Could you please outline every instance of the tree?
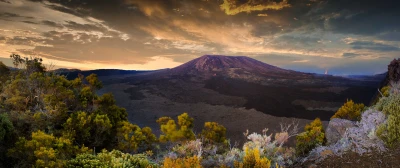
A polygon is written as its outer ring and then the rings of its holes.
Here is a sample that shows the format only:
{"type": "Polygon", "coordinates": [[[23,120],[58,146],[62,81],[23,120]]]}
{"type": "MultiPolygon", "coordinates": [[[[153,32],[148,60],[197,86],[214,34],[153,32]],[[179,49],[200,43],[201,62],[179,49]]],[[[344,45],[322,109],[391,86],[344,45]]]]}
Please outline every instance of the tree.
{"type": "Polygon", "coordinates": [[[364,109],[364,104],[361,103],[359,104],[354,103],[352,100],[347,100],[347,102],[336,112],[332,118],[340,118],[350,120],[360,120],[361,118],[361,113],[364,109]]]}
{"type": "Polygon", "coordinates": [[[7,115],[7,114],[2,113],[4,114],[0,114],[0,142],[7,142],[11,137],[14,131],[14,127],[12,123],[9,119],[7,115]]]}
{"type": "Polygon", "coordinates": [[[9,79],[10,69],[4,64],[2,64],[4,63],[0,61],[0,90],[1,90],[3,86],[4,86],[6,81],[9,79]]]}
{"type": "Polygon", "coordinates": [[[106,93],[99,97],[99,98],[96,103],[98,107],[97,110],[98,113],[102,114],[107,115],[110,120],[112,125],[118,125],[116,124],[123,121],[127,121],[127,117],[128,115],[125,109],[125,108],[118,107],[115,103],[116,103],[114,98],[112,94],[110,93],[106,93]]]}
{"type": "Polygon", "coordinates": [[[112,125],[110,121],[106,115],[97,114],[95,113],[89,114],[85,112],[76,112],[71,115],[67,120],[64,125],[65,135],[70,137],[74,139],[76,143],[81,145],[83,144],[90,147],[106,147],[106,141],[112,141],[110,136],[112,125]]]}

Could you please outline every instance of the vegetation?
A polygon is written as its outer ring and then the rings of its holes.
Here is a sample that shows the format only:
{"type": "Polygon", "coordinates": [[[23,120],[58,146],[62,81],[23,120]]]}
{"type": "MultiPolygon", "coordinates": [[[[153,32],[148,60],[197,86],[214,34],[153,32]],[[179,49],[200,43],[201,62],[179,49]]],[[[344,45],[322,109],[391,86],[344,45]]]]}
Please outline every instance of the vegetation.
{"type": "Polygon", "coordinates": [[[236,161],[235,164],[235,168],[268,168],[271,166],[271,162],[268,158],[259,156],[261,155],[259,149],[255,148],[256,149],[248,149],[248,147],[245,151],[245,155],[243,159],[243,162],[240,162],[236,161]]]}
{"type": "MultiPolygon", "coordinates": [[[[26,58],[13,54],[11,56],[16,70],[11,70],[0,62],[0,167],[129,167],[139,167],[143,168],[154,167],[191,167],[195,168],[204,167],[226,167],[249,168],[280,167],[293,165],[297,157],[303,157],[315,148],[325,143],[325,133],[319,117],[305,127],[303,133],[298,134],[297,124],[293,123],[286,125],[282,123],[280,132],[267,135],[268,129],[263,130],[262,134],[245,132],[244,134],[247,139],[242,148],[232,147],[226,136],[226,128],[215,122],[205,122],[202,132],[196,135],[193,131],[194,120],[187,112],[177,116],[176,120],[170,117],[161,117],[156,121],[160,126],[161,135],[157,138],[149,127],[140,127],[128,121],[126,109],[117,106],[113,95],[109,93],[101,95],[95,93],[104,86],[94,73],[85,77],[81,75],[69,81],[66,77],[47,70],[42,63],[42,59],[36,58],[26,58]],[[296,135],[296,148],[284,147],[285,142],[296,135]]],[[[383,95],[374,108],[387,115],[387,121],[379,127],[377,134],[389,146],[397,145],[400,141],[400,88],[397,83],[390,87],[382,89],[383,95]]],[[[358,121],[364,108],[364,104],[355,104],[352,100],[348,100],[336,113],[332,118],[340,118],[358,121]]],[[[372,138],[375,132],[371,132],[372,138]]]]}
{"type": "Polygon", "coordinates": [[[306,125],[304,129],[306,131],[296,136],[296,154],[301,156],[306,154],[316,147],[324,144],[326,140],[325,138],[325,134],[321,120],[318,118],[311,122],[312,123],[306,125]]]}
{"type": "Polygon", "coordinates": [[[187,113],[184,113],[178,116],[178,126],[176,123],[172,118],[168,117],[162,117],[157,120],[157,123],[160,125],[162,134],[160,136],[159,140],[162,142],[170,141],[172,142],[189,140],[193,140],[195,139],[195,135],[192,130],[193,126],[194,126],[193,123],[194,119],[190,117],[187,113]]]}
{"type": "MultiPolygon", "coordinates": [[[[157,140],[149,127],[141,128],[128,122],[126,110],[117,106],[112,94],[97,95],[96,91],[102,88],[102,84],[94,73],[86,77],[80,75],[75,79],[69,81],[66,77],[47,70],[40,58],[23,58],[12,53],[11,58],[17,70],[11,71],[2,63],[0,63],[1,96],[0,101],[0,126],[1,152],[8,154],[1,159],[7,159],[7,167],[17,166],[22,167],[64,167],[72,159],[79,155],[87,155],[96,151],[91,149],[118,149],[122,151],[134,153],[152,148],[151,144],[157,140]]],[[[103,152],[102,155],[116,155],[117,151],[108,153],[103,152]]]]}
{"type": "Polygon", "coordinates": [[[336,112],[332,118],[340,118],[350,120],[360,120],[361,116],[361,112],[363,111],[365,106],[362,103],[358,104],[355,103],[351,100],[347,100],[347,102],[336,112]]]}
{"type": "Polygon", "coordinates": [[[162,167],[165,168],[202,168],[200,161],[200,159],[196,156],[191,156],[193,157],[179,158],[175,159],[167,158],[165,159],[162,167]]]}
{"type": "Polygon", "coordinates": [[[80,154],[75,158],[67,162],[66,167],[73,168],[90,168],[122,168],[120,167],[128,168],[132,167],[139,168],[150,168],[157,167],[157,164],[150,161],[146,155],[141,154],[137,154],[133,155],[114,150],[110,152],[106,150],[104,150],[96,155],[90,154],[80,154]]]}
{"type": "MultiPolygon", "coordinates": [[[[385,98],[381,98],[377,104],[378,108],[382,109],[382,111],[386,116],[387,114],[387,122],[383,124],[378,128],[377,133],[380,138],[385,141],[386,145],[390,147],[394,146],[399,145],[400,139],[400,94],[394,91],[393,90],[389,96],[385,98]]],[[[392,89],[397,89],[397,87],[396,87],[392,89]]],[[[393,86],[397,86],[399,85],[395,85],[393,86]]]]}
{"type": "Polygon", "coordinates": [[[201,136],[206,140],[212,143],[225,143],[226,141],[226,128],[223,126],[215,122],[206,122],[205,121],[204,128],[202,131],[201,136]]]}

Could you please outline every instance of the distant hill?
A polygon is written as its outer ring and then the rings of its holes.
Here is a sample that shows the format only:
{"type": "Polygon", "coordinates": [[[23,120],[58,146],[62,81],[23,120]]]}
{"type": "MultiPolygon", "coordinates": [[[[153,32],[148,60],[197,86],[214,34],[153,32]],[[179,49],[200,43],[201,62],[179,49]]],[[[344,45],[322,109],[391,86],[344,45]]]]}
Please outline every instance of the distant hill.
{"type": "Polygon", "coordinates": [[[104,69],[90,70],[84,71],[77,69],[58,69],[54,71],[62,75],[64,75],[69,79],[75,79],[80,74],[87,76],[93,73],[98,75],[99,76],[104,76],[123,75],[130,75],[148,72],[152,72],[150,71],[146,71],[128,70],[110,69],[104,69]]]}

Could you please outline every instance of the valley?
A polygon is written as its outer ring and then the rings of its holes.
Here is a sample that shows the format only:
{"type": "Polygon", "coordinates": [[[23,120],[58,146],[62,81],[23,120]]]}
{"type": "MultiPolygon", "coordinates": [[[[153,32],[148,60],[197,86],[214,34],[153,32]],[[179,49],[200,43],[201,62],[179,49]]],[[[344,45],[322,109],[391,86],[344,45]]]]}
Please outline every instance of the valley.
{"type": "Polygon", "coordinates": [[[276,67],[261,68],[268,65],[263,63],[259,65],[244,65],[239,62],[253,62],[253,60],[226,60],[224,56],[210,57],[200,57],[207,60],[199,60],[185,64],[177,68],[158,71],[119,75],[110,75],[100,76],[105,86],[100,92],[105,93],[110,92],[114,94],[118,105],[127,109],[129,121],[140,126],[150,126],[157,135],[159,131],[159,125],[155,122],[159,117],[166,116],[175,117],[184,112],[195,118],[195,131],[200,131],[205,121],[215,121],[227,127],[227,135],[231,140],[231,144],[242,143],[245,139],[243,134],[247,129],[251,132],[260,132],[265,128],[269,128],[272,133],[280,130],[280,123],[298,122],[300,128],[317,117],[324,121],[325,125],[336,111],[348,98],[360,103],[369,104],[380,83],[381,78],[374,78],[367,80],[363,80],[331,76],[323,76],[280,69],[276,67]]]}

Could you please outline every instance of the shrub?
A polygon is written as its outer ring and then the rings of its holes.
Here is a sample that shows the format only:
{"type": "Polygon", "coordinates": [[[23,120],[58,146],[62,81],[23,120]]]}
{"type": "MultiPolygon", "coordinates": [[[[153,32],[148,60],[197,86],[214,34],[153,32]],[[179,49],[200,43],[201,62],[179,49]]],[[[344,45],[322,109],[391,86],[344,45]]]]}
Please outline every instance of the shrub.
{"type": "Polygon", "coordinates": [[[318,118],[311,122],[312,123],[306,125],[305,128],[305,132],[302,133],[296,136],[296,154],[301,156],[306,154],[314,148],[318,146],[323,145],[325,142],[325,135],[321,120],[318,118]]]}
{"type": "Polygon", "coordinates": [[[374,105],[374,109],[379,110],[377,111],[382,111],[384,107],[385,107],[387,103],[389,98],[387,97],[381,97],[378,102],[374,105]]]}
{"type": "Polygon", "coordinates": [[[223,126],[215,122],[205,122],[204,127],[202,131],[201,136],[211,143],[224,143],[226,140],[226,128],[223,126]]]}
{"type": "Polygon", "coordinates": [[[271,162],[268,158],[260,156],[260,150],[257,148],[252,149],[246,148],[245,151],[245,155],[243,159],[243,162],[238,162],[237,160],[234,164],[234,167],[237,168],[270,168],[271,166],[271,162]]]}
{"type": "Polygon", "coordinates": [[[136,152],[140,147],[145,149],[143,150],[148,150],[150,149],[152,144],[156,141],[156,137],[155,136],[152,132],[151,128],[145,126],[142,130],[139,126],[129,123],[128,121],[123,121],[118,124],[117,132],[116,136],[118,144],[117,146],[119,150],[126,152],[136,152]]]}
{"type": "Polygon", "coordinates": [[[361,103],[359,104],[354,103],[352,100],[347,100],[347,102],[336,112],[332,118],[340,118],[350,120],[360,120],[361,114],[361,113],[364,109],[364,104],[361,103]]]}
{"type": "MultiPolygon", "coordinates": [[[[291,165],[293,162],[294,154],[294,150],[286,147],[283,147],[284,143],[288,141],[288,139],[298,134],[298,124],[294,122],[290,124],[281,124],[281,131],[277,133],[276,132],[274,137],[273,134],[267,135],[268,129],[264,129],[262,134],[253,133],[247,136],[248,141],[244,144],[243,149],[244,151],[257,149],[261,152],[261,156],[268,158],[272,162],[277,165],[283,166],[287,165],[291,165]]],[[[247,132],[244,134],[246,135],[249,133],[247,132]]]]}
{"type": "Polygon", "coordinates": [[[108,152],[107,150],[103,150],[102,152],[96,155],[88,154],[82,154],[78,155],[75,159],[69,160],[66,165],[68,165],[65,167],[74,168],[99,168],[97,167],[104,168],[128,168],[132,167],[137,168],[150,168],[157,167],[157,165],[149,160],[146,155],[140,154],[133,155],[125,153],[115,150],[108,152]]]}
{"type": "Polygon", "coordinates": [[[167,157],[165,158],[163,164],[162,168],[202,168],[201,163],[200,165],[201,160],[202,159],[196,156],[191,156],[193,157],[179,158],[174,159],[167,157]]]}
{"type": "Polygon", "coordinates": [[[194,125],[193,124],[194,119],[190,117],[187,113],[184,113],[178,116],[178,125],[176,125],[176,121],[169,117],[162,117],[157,120],[157,123],[160,125],[162,134],[160,136],[159,140],[162,142],[170,141],[171,142],[181,141],[190,140],[194,140],[195,136],[192,129],[194,125]]]}
{"type": "Polygon", "coordinates": [[[382,87],[380,90],[380,91],[382,94],[382,96],[387,97],[389,96],[390,90],[390,86],[384,86],[386,87],[382,87]]]}
{"type": "Polygon", "coordinates": [[[378,136],[390,147],[392,147],[400,142],[400,95],[398,94],[393,94],[388,97],[385,104],[382,109],[382,112],[388,116],[387,122],[379,127],[377,131],[378,136]]]}
{"type": "Polygon", "coordinates": [[[84,147],[80,148],[73,146],[70,140],[62,137],[58,138],[51,134],[47,134],[41,131],[37,131],[32,133],[31,140],[28,140],[21,136],[17,142],[16,141],[15,147],[9,150],[8,155],[20,161],[20,164],[27,166],[30,165],[34,165],[37,167],[63,167],[67,160],[76,155],[76,154],[89,152],[89,149],[84,147]]]}

